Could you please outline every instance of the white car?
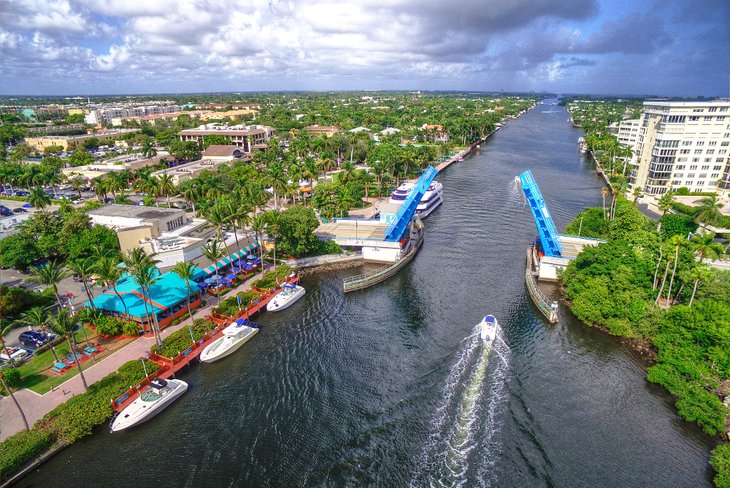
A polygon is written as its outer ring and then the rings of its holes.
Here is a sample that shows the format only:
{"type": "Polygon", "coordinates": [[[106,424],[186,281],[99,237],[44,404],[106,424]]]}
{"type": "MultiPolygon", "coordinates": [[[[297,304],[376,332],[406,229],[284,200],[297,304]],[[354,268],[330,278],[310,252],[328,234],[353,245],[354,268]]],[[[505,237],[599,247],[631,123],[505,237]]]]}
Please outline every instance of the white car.
{"type": "Polygon", "coordinates": [[[0,360],[4,361],[8,361],[10,358],[14,361],[20,361],[24,359],[28,356],[28,352],[23,349],[17,349],[13,350],[12,348],[7,348],[10,352],[10,357],[3,351],[0,355],[0,360]]]}

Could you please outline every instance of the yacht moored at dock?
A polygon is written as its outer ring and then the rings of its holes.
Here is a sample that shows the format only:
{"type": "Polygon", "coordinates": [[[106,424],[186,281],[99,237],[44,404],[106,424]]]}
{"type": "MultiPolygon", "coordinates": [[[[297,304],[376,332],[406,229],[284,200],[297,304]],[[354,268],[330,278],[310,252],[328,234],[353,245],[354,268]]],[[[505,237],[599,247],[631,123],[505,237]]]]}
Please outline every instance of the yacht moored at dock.
{"type": "Polygon", "coordinates": [[[393,192],[389,200],[389,203],[402,204],[407,198],[416,186],[414,183],[408,182],[402,182],[393,192]]]}
{"type": "Polygon", "coordinates": [[[291,306],[305,295],[305,289],[301,286],[294,283],[286,283],[282,286],[282,290],[267,304],[266,309],[268,311],[281,311],[291,306]]]}
{"type": "Polygon", "coordinates": [[[443,201],[442,193],[443,189],[443,185],[437,181],[433,181],[424,195],[417,207],[416,214],[420,219],[423,219],[432,213],[443,201]]]}
{"type": "Polygon", "coordinates": [[[259,331],[258,326],[244,318],[240,318],[222,330],[223,336],[215,340],[205,347],[200,355],[200,361],[210,363],[228,356],[237,350],[242,346],[259,331]]]}
{"type": "Polygon", "coordinates": [[[173,402],[188,389],[188,384],[182,380],[172,379],[165,380],[157,378],[151,381],[148,388],[136,399],[119,413],[111,422],[111,432],[116,432],[128,428],[146,421],[158,414],[173,402]]]}

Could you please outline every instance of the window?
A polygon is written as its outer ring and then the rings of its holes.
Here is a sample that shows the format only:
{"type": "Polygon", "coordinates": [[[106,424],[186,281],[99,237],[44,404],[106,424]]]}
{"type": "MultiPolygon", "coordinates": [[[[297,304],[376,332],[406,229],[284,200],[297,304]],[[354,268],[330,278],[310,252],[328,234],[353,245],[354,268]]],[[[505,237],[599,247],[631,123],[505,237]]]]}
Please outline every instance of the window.
{"type": "Polygon", "coordinates": [[[717,145],[717,141],[713,140],[708,142],[708,146],[715,146],[717,145]]]}
{"type": "Polygon", "coordinates": [[[713,167],[713,170],[715,171],[719,171],[723,168],[719,165],[717,165],[713,167]]]}
{"type": "Polygon", "coordinates": [[[686,182],[685,180],[685,185],[683,185],[688,187],[692,185],[692,181],[687,180],[686,182]]]}
{"type": "Polygon", "coordinates": [[[691,170],[695,170],[697,169],[697,165],[690,165],[689,169],[691,170]]]}
{"type": "Polygon", "coordinates": [[[707,177],[707,174],[705,173],[700,173],[699,176],[700,179],[703,179],[707,177]]]}
{"type": "Polygon", "coordinates": [[[710,107],[708,110],[708,112],[716,112],[718,107],[710,107]]]}
{"type": "Polygon", "coordinates": [[[687,175],[688,178],[693,178],[695,177],[695,173],[690,173],[688,174],[687,175]]]}
{"type": "Polygon", "coordinates": [[[680,149],[680,154],[688,154],[691,152],[687,149],[682,149],[681,151],[680,149]]]}
{"type": "Polygon", "coordinates": [[[679,162],[686,162],[687,160],[687,158],[685,157],[681,157],[676,160],[679,162]]]}
{"type": "Polygon", "coordinates": [[[710,157],[706,158],[705,157],[704,162],[712,162],[712,158],[710,157]]]}
{"type": "Polygon", "coordinates": [[[711,173],[711,178],[714,179],[715,179],[719,178],[719,173],[713,173],[712,175],[711,173]]]}
{"type": "MultiPolygon", "coordinates": [[[[701,158],[694,157],[693,159],[692,157],[692,162],[699,162],[699,159],[701,158]]],[[[696,166],[695,167],[696,169],[696,166]]]]}
{"type": "Polygon", "coordinates": [[[702,154],[702,149],[695,149],[694,152],[694,154],[702,154]]]}
{"type": "Polygon", "coordinates": [[[699,116],[690,116],[689,119],[690,122],[699,121],[699,116]]]}
{"type": "Polygon", "coordinates": [[[709,165],[704,165],[700,168],[703,170],[709,170],[709,165]]]}
{"type": "Polygon", "coordinates": [[[717,119],[718,122],[726,120],[725,119],[725,117],[723,116],[718,116],[717,119]]]}
{"type": "Polygon", "coordinates": [[[726,112],[728,109],[728,107],[720,107],[719,110],[721,112],[726,112]]]}
{"type": "Polygon", "coordinates": [[[706,152],[706,154],[710,155],[715,153],[714,149],[708,149],[706,152]]]}
{"type": "Polygon", "coordinates": [[[697,141],[696,145],[699,146],[704,146],[704,141],[697,141]]]}
{"type": "Polygon", "coordinates": [[[681,185],[681,181],[677,180],[672,181],[672,186],[679,186],[681,185]]]}
{"type": "Polygon", "coordinates": [[[682,145],[685,146],[690,146],[692,145],[692,141],[686,140],[684,141],[683,141],[682,145]]]}
{"type": "Polygon", "coordinates": [[[721,144],[721,146],[726,147],[729,145],[730,145],[730,141],[723,141],[721,144]]]}
{"type": "Polygon", "coordinates": [[[724,158],[716,158],[716,162],[722,162],[720,163],[724,162],[724,158]]]}
{"type": "Polygon", "coordinates": [[[696,108],[692,110],[694,111],[693,112],[695,113],[704,112],[704,109],[700,108],[696,108]]]}
{"type": "Polygon", "coordinates": [[[678,170],[683,170],[685,167],[685,165],[677,165],[676,168],[678,170]]]}
{"type": "Polygon", "coordinates": [[[677,178],[682,178],[684,176],[683,173],[678,173],[673,176],[677,178]]]}
{"type": "Polygon", "coordinates": [[[673,115],[669,116],[668,117],[667,122],[670,123],[684,123],[685,121],[685,116],[673,115]]]}
{"type": "Polygon", "coordinates": [[[710,116],[705,116],[704,119],[704,121],[708,121],[708,122],[712,120],[712,117],[710,116]]]}

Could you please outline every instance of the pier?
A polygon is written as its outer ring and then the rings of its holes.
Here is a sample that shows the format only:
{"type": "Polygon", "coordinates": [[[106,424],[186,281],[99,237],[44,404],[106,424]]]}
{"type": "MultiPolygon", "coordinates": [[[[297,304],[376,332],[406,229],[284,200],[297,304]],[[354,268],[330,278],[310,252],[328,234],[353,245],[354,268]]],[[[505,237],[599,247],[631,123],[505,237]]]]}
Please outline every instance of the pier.
{"type": "Polygon", "coordinates": [[[558,305],[556,301],[550,300],[539,287],[537,281],[538,273],[534,265],[537,260],[537,258],[534,246],[529,246],[527,252],[525,275],[525,281],[530,296],[533,302],[541,313],[547,318],[550,323],[557,323],[559,318],[557,312],[558,305]]]}

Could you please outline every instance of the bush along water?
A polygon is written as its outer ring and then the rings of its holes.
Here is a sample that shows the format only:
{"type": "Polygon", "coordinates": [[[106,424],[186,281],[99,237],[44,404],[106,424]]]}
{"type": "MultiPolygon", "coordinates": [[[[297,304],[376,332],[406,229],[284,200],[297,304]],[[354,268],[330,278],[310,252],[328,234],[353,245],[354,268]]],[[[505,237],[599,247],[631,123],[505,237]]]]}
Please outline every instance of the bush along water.
{"type": "MultiPolygon", "coordinates": [[[[701,263],[699,258],[714,253],[701,239],[687,240],[687,236],[669,232],[657,232],[655,223],[646,218],[627,200],[620,198],[612,219],[604,223],[590,222],[588,227],[608,241],[596,247],[587,247],[566,269],[561,278],[574,315],[588,325],[600,326],[614,335],[630,338],[649,345],[656,354],[654,365],[649,368],[647,379],[664,387],[673,395],[678,413],[688,421],[695,422],[709,435],[718,435],[727,430],[728,409],[722,400],[730,391],[730,272],[713,269],[701,263]]],[[[712,465],[718,473],[715,479],[717,486],[730,486],[729,446],[723,445],[713,451],[712,465]]],[[[599,209],[584,213],[595,220],[605,214],[599,209]]]]}

